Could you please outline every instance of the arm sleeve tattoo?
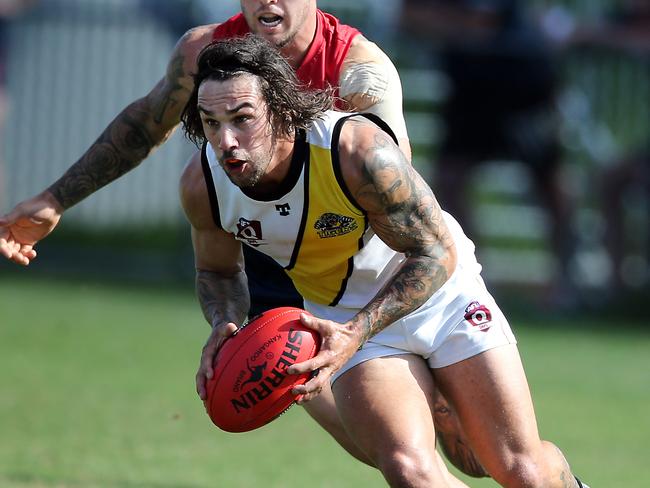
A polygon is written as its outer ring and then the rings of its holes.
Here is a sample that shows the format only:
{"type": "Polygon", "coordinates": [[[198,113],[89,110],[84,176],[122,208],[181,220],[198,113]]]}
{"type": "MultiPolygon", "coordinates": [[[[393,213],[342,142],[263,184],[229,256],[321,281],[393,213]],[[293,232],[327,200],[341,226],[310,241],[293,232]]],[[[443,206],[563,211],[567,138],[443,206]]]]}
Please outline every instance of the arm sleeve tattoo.
{"type": "Polygon", "coordinates": [[[368,212],[371,226],[376,233],[388,246],[406,255],[406,259],[393,277],[363,310],[354,319],[363,330],[363,342],[389,325],[417,308],[425,302],[447,281],[455,265],[455,249],[453,240],[444,222],[441,209],[428,185],[406,161],[401,151],[382,132],[375,135],[374,144],[364,157],[361,182],[355,193],[357,200],[368,212]]]}
{"type": "Polygon", "coordinates": [[[212,327],[228,322],[233,322],[239,326],[244,322],[250,307],[250,300],[245,272],[241,271],[233,276],[225,276],[211,271],[197,270],[196,279],[196,289],[201,308],[205,318],[212,327]]]}

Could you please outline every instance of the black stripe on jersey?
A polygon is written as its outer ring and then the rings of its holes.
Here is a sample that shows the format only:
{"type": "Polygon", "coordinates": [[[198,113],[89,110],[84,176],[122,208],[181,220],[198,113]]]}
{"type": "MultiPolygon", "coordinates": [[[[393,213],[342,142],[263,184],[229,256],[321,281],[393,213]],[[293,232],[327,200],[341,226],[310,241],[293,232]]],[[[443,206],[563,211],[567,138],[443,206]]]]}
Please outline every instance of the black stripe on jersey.
{"type": "Polygon", "coordinates": [[[354,258],[352,255],[348,260],[346,276],[342,281],[339,291],[333,300],[328,306],[332,306],[333,307],[337,305],[344,294],[346,290],[348,281],[354,269],[354,258]]]}
{"type": "Polygon", "coordinates": [[[385,121],[375,114],[369,113],[361,113],[358,115],[362,115],[370,120],[377,125],[387,133],[393,140],[398,145],[398,140],[395,134],[388,124],[385,121]]]}
{"type": "Polygon", "coordinates": [[[340,118],[336,123],[332,133],[331,145],[331,149],[330,149],[334,175],[342,191],[352,204],[365,214],[352,195],[344,181],[341,170],[339,150],[339,142],[341,130],[343,125],[352,115],[340,118]]]}
{"type": "MultiPolygon", "coordinates": [[[[341,286],[337,294],[334,299],[328,306],[336,306],[344,294],[347,288],[347,284],[350,277],[354,269],[354,256],[351,256],[348,260],[348,267],[346,275],[342,282],[341,286]]],[[[361,250],[365,245],[364,238],[365,234],[368,229],[368,222],[367,218],[364,218],[364,231],[360,237],[358,241],[358,250],[361,250]]]]}
{"type": "Polygon", "coordinates": [[[218,228],[222,228],[217,197],[213,177],[208,160],[207,153],[207,140],[203,145],[201,151],[201,162],[203,173],[207,188],[214,223],[218,228]]]}
{"type": "Polygon", "coordinates": [[[361,115],[374,123],[388,134],[397,145],[398,142],[396,136],[388,124],[375,114],[365,113],[360,113],[343,117],[336,122],[332,135],[331,146],[331,155],[334,173],[338,183],[343,192],[353,205],[356,206],[365,216],[365,212],[356,201],[352,195],[344,181],[342,174],[340,162],[339,147],[340,134],[343,124],[350,118],[356,115],[361,115]]]}
{"type": "Polygon", "coordinates": [[[286,271],[293,269],[296,263],[306,227],[309,205],[310,160],[310,155],[309,151],[305,151],[303,168],[304,166],[304,190],[303,207],[300,225],[290,260],[289,264],[285,268],[286,271]]]}

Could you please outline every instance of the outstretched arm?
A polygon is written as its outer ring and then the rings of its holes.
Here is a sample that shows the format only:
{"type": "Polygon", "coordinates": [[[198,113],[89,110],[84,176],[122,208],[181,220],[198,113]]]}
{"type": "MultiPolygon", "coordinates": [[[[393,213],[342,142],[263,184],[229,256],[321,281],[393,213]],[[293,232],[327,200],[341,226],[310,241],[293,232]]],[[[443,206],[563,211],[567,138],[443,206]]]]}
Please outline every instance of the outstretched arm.
{"type": "Polygon", "coordinates": [[[250,302],[240,243],[231,235],[216,226],[212,217],[207,190],[200,163],[200,153],[196,153],[185,168],[180,183],[180,195],[182,206],[191,225],[192,240],[195,258],[197,294],[204,316],[212,329],[202,352],[199,369],[196,376],[197,392],[202,399],[206,398],[205,382],[213,376],[213,362],[218,350],[225,339],[231,335],[243,322],[249,310],[250,302]]]}
{"type": "Polygon", "coordinates": [[[189,30],[177,43],[165,74],[149,94],[126,107],[109,125],[78,161],[67,170],[64,175],[48,188],[34,197],[19,203],[8,213],[0,218],[0,254],[19,264],[26,265],[37,256],[32,247],[39,241],[46,237],[57,225],[64,211],[137,166],[157,146],[164,142],[179,122],[182,110],[189,97],[193,84],[191,74],[195,69],[197,53],[211,40],[214,24],[189,30]]]}
{"type": "Polygon", "coordinates": [[[317,356],[311,360],[292,366],[290,373],[301,373],[318,369],[320,374],[304,385],[295,389],[296,393],[305,395],[302,401],[307,401],[315,396],[332,374],[342,366],[365,341],[423,304],[448,280],[456,266],[456,251],[453,239],[443,219],[441,210],[430,188],[406,160],[402,152],[387,134],[366,120],[351,119],[344,124],[339,145],[343,177],[354,198],[367,213],[370,224],[377,235],[391,248],[405,254],[406,258],[395,274],[369,303],[347,323],[339,324],[314,317],[304,317],[302,322],[318,331],[323,339],[321,350],[317,356]]]}

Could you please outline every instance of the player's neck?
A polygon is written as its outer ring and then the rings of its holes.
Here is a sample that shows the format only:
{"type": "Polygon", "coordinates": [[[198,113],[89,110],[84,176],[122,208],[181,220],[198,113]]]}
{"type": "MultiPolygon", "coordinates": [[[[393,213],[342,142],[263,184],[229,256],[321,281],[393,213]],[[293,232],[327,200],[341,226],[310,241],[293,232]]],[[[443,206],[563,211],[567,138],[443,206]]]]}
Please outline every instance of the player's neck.
{"type": "Polygon", "coordinates": [[[294,69],[297,69],[302,63],[315,37],[317,29],[317,15],[313,14],[305,23],[290,42],[279,50],[294,69]]]}
{"type": "Polygon", "coordinates": [[[294,139],[278,139],[274,147],[272,158],[265,174],[254,188],[248,189],[247,194],[254,198],[262,200],[267,199],[268,196],[276,194],[283,185],[288,175],[292,165],[295,143],[294,139]]]}

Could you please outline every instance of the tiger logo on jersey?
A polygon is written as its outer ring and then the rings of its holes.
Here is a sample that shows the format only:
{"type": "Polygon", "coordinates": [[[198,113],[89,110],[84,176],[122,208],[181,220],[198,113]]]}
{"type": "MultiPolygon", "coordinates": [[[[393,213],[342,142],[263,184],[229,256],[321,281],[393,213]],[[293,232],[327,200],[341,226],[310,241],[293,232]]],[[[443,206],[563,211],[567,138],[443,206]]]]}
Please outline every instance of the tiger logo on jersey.
{"type": "Polygon", "coordinates": [[[350,217],[329,213],[325,213],[319,217],[314,226],[320,238],[327,238],[334,237],[350,233],[358,228],[356,220],[350,217]]]}

